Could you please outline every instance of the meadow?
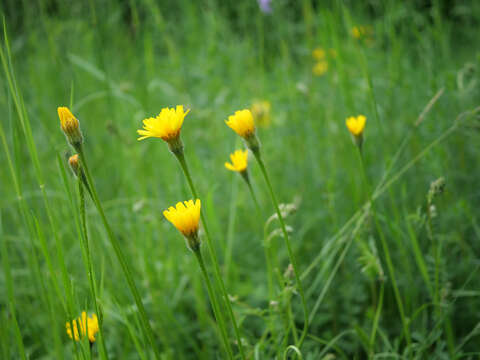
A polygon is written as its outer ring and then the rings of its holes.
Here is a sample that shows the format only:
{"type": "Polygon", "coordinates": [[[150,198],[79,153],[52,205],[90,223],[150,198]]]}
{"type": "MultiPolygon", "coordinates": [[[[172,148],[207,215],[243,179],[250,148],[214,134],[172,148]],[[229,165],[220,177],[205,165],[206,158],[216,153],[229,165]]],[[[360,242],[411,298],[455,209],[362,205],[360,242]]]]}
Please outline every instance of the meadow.
{"type": "Polygon", "coordinates": [[[50,0],[26,1],[6,0],[0,4],[3,17],[0,56],[0,359],[476,359],[480,357],[480,198],[478,161],[480,157],[480,2],[473,0],[357,1],[151,0],[74,2],[50,0]],[[143,121],[179,104],[187,111],[179,135],[184,147],[155,137],[137,141],[143,121]],[[178,202],[201,199],[201,219],[194,216],[176,226],[164,211],[178,202]],[[236,111],[250,108],[255,122],[255,135],[238,136],[226,123],[236,111]],[[249,149],[247,171],[230,171],[225,165],[233,151],[249,149]],[[346,118],[364,116],[367,124],[355,136],[346,125],[346,118]],[[196,228],[182,237],[182,225],[196,228]]]}

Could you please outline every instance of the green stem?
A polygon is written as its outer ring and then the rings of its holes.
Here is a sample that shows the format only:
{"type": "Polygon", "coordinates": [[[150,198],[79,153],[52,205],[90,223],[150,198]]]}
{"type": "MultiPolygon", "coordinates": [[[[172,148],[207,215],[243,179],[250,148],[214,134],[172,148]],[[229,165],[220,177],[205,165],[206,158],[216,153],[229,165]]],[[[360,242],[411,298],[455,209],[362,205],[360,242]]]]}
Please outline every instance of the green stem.
{"type": "MultiPolygon", "coordinates": [[[[268,298],[269,325],[271,334],[275,339],[275,335],[274,312],[272,306],[270,306],[270,302],[274,297],[274,278],[272,264],[270,242],[268,239],[268,234],[267,232],[269,223],[268,222],[263,226],[263,246],[267,272],[268,298]]],[[[247,185],[252,199],[255,205],[259,218],[263,220],[263,215],[256,196],[249,178],[248,174],[245,175],[241,174],[245,181],[247,185]]]]}
{"type": "Polygon", "coordinates": [[[376,333],[378,326],[379,321],[383,305],[384,291],[384,281],[385,280],[381,279],[381,283],[379,301],[378,300],[376,312],[374,318],[373,325],[370,337],[370,357],[372,357],[373,359],[374,353],[374,348],[376,333]]]}
{"type": "Polygon", "coordinates": [[[84,189],[82,181],[78,178],[78,186],[80,202],[80,213],[81,225],[83,234],[83,238],[82,236],[86,260],[87,274],[89,281],[90,289],[92,294],[95,311],[97,316],[99,320],[99,326],[100,348],[100,352],[102,359],[108,359],[108,353],[105,342],[103,330],[103,314],[99,313],[99,308],[97,302],[96,291],[96,287],[94,279],[93,269],[90,250],[89,245],[89,240],[88,236],[86,220],[85,201],[85,196],[84,189]]]}
{"type": "MultiPolygon", "coordinates": [[[[19,325],[16,316],[17,312],[15,304],[13,278],[12,279],[11,269],[6,239],[3,237],[0,248],[1,252],[1,259],[3,264],[4,276],[5,278],[8,307],[10,313],[9,315],[13,324],[14,333],[18,348],[18,353],[19,357],[23,360],[27,359],[24,345],[19,325]]],[[[0,220],[0,234],[2,233],[1,224],[1,217],[0,220]]],[[[5,321],[5,331],[7,328],[7,321],[5,321]]]]}
{"type": "Polygon", "coordinates": [[[120,245],[113,232],[107,220],[102,206],[100,201],[92,178],[87,163],[83,149],[81,146],[77,149],[80,157],[83,170],[84,170],[91,194],[92,199],[99,213],[104,226],[106,230],[111,244],[122,269],[128,285],[136,303],[142,322],[145,335],[150,343],[156,359],[160,360],[161,358],[160,354],[155,344],[153,332],[140,296],[135,284],[130,268],[122,251],[120,245]]]}
{"type": "Polygon", "coordinates": [[[296,281],[298,290],[300,295],[304,314],[304,326],[302,334],[296,346],[300,348],[307,334],[309,321],[308,315],[308,311],[303,288],[301,280],[298,272],[298,268],[294,254],[291,245],[284,221],[268,175],[267,171],[258,151],[254,151],[254,155],[259,165],[270,193],[271,198],[277,214],[281,227],[284,237],[285,243],[287,247],[290,262],[292,264],[296,281]]]}
{"type": "Polygon", "coordinates": [[[247,185],[252,199],[255,205],[255,207],[259,216],[262,217],[262,212],[260,207],[256,196],[249,178],[247,174],[246,176],[243,176],[247,185]]]}
{"type": "MultiPolygon", "coordinates": [[[[221,275],[216,254],[209,232],[206,220],[202,211],[201,216],[201,221],[205,232],[209,253],[212,259],[214,266],[214,272],[216,280],[220,285],[222,296],[226,305],[229,316],[231,319],[234,329],[235,335],[242,359],[246,360],[241,340],[240,334],[227,292],[221,275]]],[[[177,158],[180,164],[188,183],[194,197],[197,199],[198,195],[191,176],[188,167],[183,151],[181,152],[174,152],[174,154],[177,158]]]]}
{"type": "Polygon", "coordinates": [[[411,340],[410,333],[408,327],[408,322],[406,318],[402,300],[395,277],[395,273],[393,263],[391,259],[389,248],[384,234],[377,217],[372,193],[370,189],[370,184],[367,177],[364,160],[362,153],[359,147],[357,145],[357,153],[360,159],[362,173],[364,182],[367,189],[367,193],[376,227],[380,237],[382,247],[384,251],[388,269],[391,277],[395,296],[402,323],[405,336],[407,341],[407,345],[410,346],[411,344],[411,340]]]}
{"type": "Polygon", "coordinates": [[[226,350],[230,359],[234,359],[233,351],[232,350],[228,339],[228,335],[226,331],[224,321],[218,306],[217,298],[216,297],[209,277],[207,272],[203,258],[199,247],[198,249],[193,251],[197,259],[201,269],[207,288],[208,293],[214,312],[216,318],[218,323],[222,323],[223,325],[220,330],[226,350]]]}

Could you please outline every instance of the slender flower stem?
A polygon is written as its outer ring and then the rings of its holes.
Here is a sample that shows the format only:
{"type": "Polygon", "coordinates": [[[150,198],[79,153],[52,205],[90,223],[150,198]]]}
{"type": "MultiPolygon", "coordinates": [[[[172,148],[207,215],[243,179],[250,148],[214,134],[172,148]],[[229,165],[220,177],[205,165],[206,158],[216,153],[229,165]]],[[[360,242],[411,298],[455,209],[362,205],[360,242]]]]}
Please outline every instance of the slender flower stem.
{"type": "Polygon", "coordinates": [[[301,336],[296,346],[300,348],[307,334],[309,322],[308,311],[303,288],[301,280],[298,272],[298,268],[297,264],[291,245],[284,221],[272,186],[266,169],[262,159],[259,151],[254,151],[253,153],[259,165],[270,193],[271,198],[277,214],[281,227],[284,237],[285,243],[287,247],[289,258],[293,268],[296,281],[302,304],[304,315],[304,327],[301,336]]]}
{"type": "MultiPolygon", "coordinates": [[[[270,306],[270,302],[274,297],[274,284],[273,286],[274,279],[272,267],[272,263],[270,247],[270,243],[267,232],[268,228],[268,223],[263,226],[263,246],[265,259],[267,270],[268,299],[269,319],[270,333],[271,331],[273,338],[275,335],[274,316],[272,306],[270,306]]],[[[263,214],[258,202],[256,195],[254,191],[248,175],[244,176],[242,175],[247,185],[252,199],[255,205],[259,218],[263,220],[263,214]]]]}
{"type": "Polygon", "coordinates": [[[360,148],[357,145],[357,152],[361,164],[361,168],[364,181],[367,189],[367,193],[376,227],[379,235],[384,252],[387,265],[392,281],[395,296],[403,327],[404,333],[407,341],[407,345],[410,346],[411,340],[410,333],[408,327],[408,322],[406,318],[402,300],[395,277],[395,273],[393,263],[391,259],[389,248],[384,234],[377,217],[376,213],[375,204],[373,200],[372,193],[370,189],[370,184],[367,177],[363,155],[360,148]]]}
{"type": "MultiPolygon", "coordinates": [[[[214,273],[217,281],[220,285],[221,292],[234,328],[235,335],[242,360],[247,360],[244,352],[238,327],[232,308],[231,303],[222,278],[216,254],[209,232],[206,220],[202,211],[201,216],[201,221],[205,232],[209,253],[212,259],[214,266],[214,273]]],[[[191,176],[188,167],[183,151],[181,152],[175,152],[174,154],[177,158],[180,164],[188,183],[194,197],[197,199],[198,195],[191,176]]]]}
{"type": "Polygon", "coordinates": [[[214,292],[210,279],[207,272],[200,248],[193,251],[197,259],[201,269],[207,288],[208,294],[214,310],[215,317],[217,318],[217,322],[223,324],[220,329],[227,353],[230,359],[234,359],[233,351],[232,350],[228,339],[228,335],[226,331],[224,321],[219,309],[217,299],[214,292]]]}
{"type": "Polygon", "coordinates": [[[384,287],[385,283],[383,279],[381,279],[380,292],[380,296],[376,306],[377,308],[375,314],[372,328],[369,342],[370,352],[370,357],[374,358],[374,348],[376,332],[377,330],[379,321],[383,306],[384,291],[384,287]]]}
{"type": "Polygon", "coordinates": [[[256,196],[249,178],[247,177],[246,176],[245,181],[247,185],[252,199],[255,205],[257,212],[259,216],[262,216],[262,212],[260,207],[256,196]]]}
{"type": "Polygon", "coordinates": [[[86,256],[86,260],[87,272],[95,310],[97,316],[99,320],[99,324],[100,350],[101,355],[102,359],[108,359],[108,354],[105,342],[103,330],[103,314],[99,313],[99,308],[97,302],[96,291],[96,287],[94,279],[93,269],[90,250],[89,245],[89,241],[86,222],[85,199],[84,185],[80,179],[77,179],[78,185],[80,204],[80,213],[81,225],[83,236],[82,235],[84,249],[86,256]]]}
{"type": "Polygon", "coordinates": [[[120,245],[111,228],[107,220],[96,190],[93,180],[90,173],[84,153],[83,148],[80,146],[77,150],[80,156],[81,164],[86,176],[92,199],[99,213],[104,226],[107,231],[108,237],[123,271],[125,278],[136,303],[140,316],[142,322],[145,335],[148,339],[153,350],[156,359],[160,360],[161,357],[155,343],[153,332],[140,296],[135,284],[130,268],[122,251],[120,245]]]}

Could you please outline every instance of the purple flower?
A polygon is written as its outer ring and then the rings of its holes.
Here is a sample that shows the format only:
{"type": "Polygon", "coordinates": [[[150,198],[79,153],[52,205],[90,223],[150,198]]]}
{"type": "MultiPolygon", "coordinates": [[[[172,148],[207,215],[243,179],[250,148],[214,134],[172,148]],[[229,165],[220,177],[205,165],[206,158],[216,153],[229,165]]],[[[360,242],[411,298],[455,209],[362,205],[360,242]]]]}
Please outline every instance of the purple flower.
{"type": "Polygon", "coordinates": [[[257,0],[261,11],[266,14],[270,14],[272,12],[271,3],[272,0],[257,0]]]}

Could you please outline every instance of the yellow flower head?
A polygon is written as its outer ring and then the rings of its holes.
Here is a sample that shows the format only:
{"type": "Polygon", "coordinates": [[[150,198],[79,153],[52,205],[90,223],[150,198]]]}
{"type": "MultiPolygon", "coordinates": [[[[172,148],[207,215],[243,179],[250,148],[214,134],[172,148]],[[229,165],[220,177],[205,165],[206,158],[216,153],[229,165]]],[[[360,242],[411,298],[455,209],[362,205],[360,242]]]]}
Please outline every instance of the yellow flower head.
{"type": "Polygon", "coordinates": [[[162,213],[166,219],[174,225],[185,237],[189,239],[196,238],[198,230],[199,225],[198,225],[200,217],[201,203],[200,199],[196,199],[196,201],[191,200],[177,203],[175,207],[170,207],[162,213]]]}
{"type": "Polygon", "coordinates": [[[72,146],[77,147],[83,142],[83,137],[80,128],[79,122],[67,107],[58,107],[57,110],[60,121],[61,128],[66,136],[68,141],[72,146]]]}
{"type": "Polygon", "coordinates": [[[266,127],[271,124],[270,123],[270,115],[271,105],[269,101],[257,101],[252,104],[251,109],[250,108],[255,123],[262,126],[266,127]]]}
{"type": "Polygon", "coordinates": [[[359,25],[361,26],[354,26],[351,30],[351,35],[356,39],[365,39],[371,41],[373,36],[373,28],[370,26],[359,25]]]}
{"type": "Polygon", "coordinates": [[[225,162],[225,167],[229,170],[238,172],[242,172],[246,171],[248,163],[248,150],[236,150],[235,152],[230,155],[230,158],[232,163],[225,162]]]}
{"type": "Polygon", "coordinates": [[[83,311],[80,317],[70,322],[66,322],[66,331],[69,337],[74,339],[75,341],[79,341],[81,336],[82,338],[88,334],[88,336],[90,343],[96,342],[95,336],[99,329],[98,319],[96,314],[91,314],[93,315],[87,317],[86,311],[83,311]],[[72,332],[71,323],[73,323],[73,335],[72,332]],[[79,335],[78,326],[80,327],[80,333],[79,335]]]}
{"type": "Polygon", "coordinates": [[[325,74],[328,70],[328,62],[326,61],[319,61],[319,62],[315,64],[312,70],[313,74],[317,76],[321,76],[325,74]]]}
{"type": "Polygon", "coordinates": [[[237,134],[246,139],[254,135],[255,131],[255,126],[252,114],[250,110],[244,109],[245,110],[236,111],[235,114],[228,117],[228,120],[225,121],[228,126],[234,130],[237,134]]]}
{"type": "Polygon", "coordinates": [[[79,170],[79,155],[77,154],[74,155],[69,157],[68,162],[71,169],[76,176],[78,176],[79,170]]]}
{"type": "Polygon", "coordinates": [[[313,58],[316,60],[323,60],[325,58],[326,54],[325,50],[319,47],[315,49],[314,49],[312,53],[313,58]]]}
{"type": "Polygon", "coordinates": [[[366,117],[362,115],[358,115],[357,117],[352,116],[347,118],[346,121],[346,126],[353,136],[357,137],[362,135],[366,124],[366,117]]]}
{"type": "Polygon", "coordinates": [[[154,118],[148,118],[143,120],[143,129],[137,130],[138,134],[142,136],[137,139],[142,140],[151,137],[156,137],[168,142],[176,140],[179,136],[182,125],[185,117],[189,112],[189,109],[185,112],[182,105],[177,105],[176,108],[163,108],[159,114],[159,115],[154,118]]]}

